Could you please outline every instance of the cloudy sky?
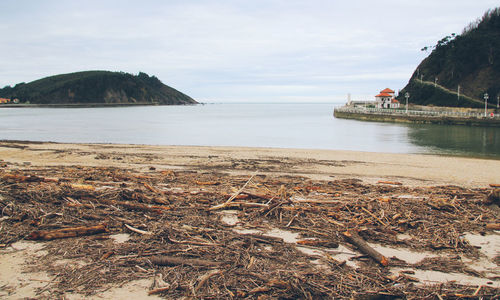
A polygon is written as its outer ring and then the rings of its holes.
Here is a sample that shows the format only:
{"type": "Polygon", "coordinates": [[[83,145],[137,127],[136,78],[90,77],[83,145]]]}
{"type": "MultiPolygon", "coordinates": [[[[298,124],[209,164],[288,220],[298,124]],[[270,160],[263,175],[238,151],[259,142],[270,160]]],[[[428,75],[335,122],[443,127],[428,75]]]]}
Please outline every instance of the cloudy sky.
{"type": "Polygon", "coordinates": [[[452,33],[459,34],[466,25],[482,16],[487,9],[498,6],[498,0],[383,0],[375,1],[267,0],[203,0],[197,1],[179,0],[147,0],[141,1],[115,0],[0,0],[0,87],[34,80],[51,75],[87,70],[101,70],[122,71],[136,74],[140,71],[156,76],[165,83],[203,102],[251,101],[266,102],[285,102],[289,101],[334,102],[344,101],[348,92],[356,99],[371,98],[383,88],[402,89],[416,67],[427,54],[420,51],[421,47],[433,45],[441,38],[452,33]]]}

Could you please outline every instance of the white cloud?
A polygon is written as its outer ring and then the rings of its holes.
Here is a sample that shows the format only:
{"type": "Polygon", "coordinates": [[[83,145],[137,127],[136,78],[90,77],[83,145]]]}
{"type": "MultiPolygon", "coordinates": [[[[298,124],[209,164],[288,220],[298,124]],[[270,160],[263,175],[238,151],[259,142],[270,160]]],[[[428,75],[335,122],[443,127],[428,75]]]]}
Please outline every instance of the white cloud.
{"type": "Polygon", "coordinates": [[[398,1],[394,0],[372,1],[286,1],[282,0],[230,1],[142,1],[51,1],[5,0],[0,3],[0,32],[3,42],[0,52],[0,86],[33,80],[54,74],[92,69],[103,69],[136,73],[142,71],[155,75],[168,84],[198,99],[246,99],[266,101],[271,97],[275,99],[325,99],[345,97],[348,92],[369,96],[382,87],[402,88],[413,71],[425,55],[418,50],[452,32],[460,32],[462,28],[496,5],[496,1],[398,1]]]}

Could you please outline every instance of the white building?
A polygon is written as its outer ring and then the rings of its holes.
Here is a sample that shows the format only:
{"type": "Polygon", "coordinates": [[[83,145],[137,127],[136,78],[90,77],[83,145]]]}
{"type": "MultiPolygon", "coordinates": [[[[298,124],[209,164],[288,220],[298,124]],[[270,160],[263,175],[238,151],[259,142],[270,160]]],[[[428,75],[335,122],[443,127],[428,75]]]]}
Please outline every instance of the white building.
{"type": "Polygon", "coordinates": [[[379,93],[379,94],[375,96],[376,107],[379,108],[398,108],[401,106],[400,105],[399,101],[394,98],[396,92],[388,88],[387,88],[383,90],[379,93]]]}

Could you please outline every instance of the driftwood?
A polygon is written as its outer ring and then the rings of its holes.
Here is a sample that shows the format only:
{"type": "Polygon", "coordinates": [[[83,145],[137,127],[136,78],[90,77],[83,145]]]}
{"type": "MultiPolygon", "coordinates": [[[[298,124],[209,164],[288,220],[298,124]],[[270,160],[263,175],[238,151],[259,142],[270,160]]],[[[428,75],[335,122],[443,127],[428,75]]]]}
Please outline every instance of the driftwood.
{"type": "Polygon", "coordinates": [[[199,282],[194,290],[195,295],[203,285],[207,282],[209,278],[215,275],[223,273],[222,272],[222,271],[218,269],[214,269],[209,271],[205,274],[199,277],[199,282]]]}
{"type": "Polygon", "coordinates": [[[379,218],[371,212],[365,208],[363,206],[362,209],[363,210],[368,213],[368,214],[374,218],[383,225],[386,226],[388,225],[379,218]]]}
{"type": "Polygon", "coordinates": [[[487,197],[484,202],[486,204],[500,204],[500,189],[494,189],[494,190],[490,192],[487,196],[487,197]]]}
{"type": "Polygon", "coordinates": [[[487,229],[494,230],[500,230],[500,223],[489,223],[491,224],[486,224],[485,228],[487,229]]]}
{"type": "Polygon", "coordinates": [[[249,238],[259,242],[272,244],[273,243],[283,243],[284,241],[282,238],[270,236],[266,236],[261,234],[242,234],[239,236],[249,238]]]}
{"type": "Polygon", "coordinates": [[[217,267],[223,264],[221,263],[223,262],[218,262],[200,259],[184,258],[180,257],[168,256],[156,256],[151,258],[151,262],[156,265],[164,266],[187,265],[196,266],[217,267]]]}
{"type": "Polygon", "coordinates": [[[328,240],[308,239],[306,240],[300,240],[296,242],[297,244],[307,246],[316,246],[330,248],[338,248],[339,246],[340,245],[336,242],[328,240]]]}
{"type": "Polygon", "coordinates": [[[151,235],[152,233],[147,231],[141,230],[133,227],[127,224],[124,224],[125,227],[130,230],[136,233],[138,233],[144,235],[151,235]]]}
{"type": "Polygon", "coordinates": [[[381,184],[396,185],[402,185],[402,183],[401,182],[387,181],[379,181],[376,183],[381,184]]]}
{"type": "Polygon", "coordinates": [[[92,185],[87,184],[73,183],[69,183],[69,186],[74,189],[83,190],[95,190],[95,187],[92,185]]]}
{"type": "Polygon", "coordinates": [[[360,251],[369,256],[377,262],[383,266],[388,266],[389,262],[387,258],[374,249],[366,243],[363,238],[359,236],[356,232],[352,231],[344,231],[343,235],[349,242],[358,247],[360,251]]]}
{"type": "Polygon", "coordinates": [[[195,180],[195,183],[198,185],[219,185],[220,183],[221,182],[215,181],[201,181],[195,180]]]}
{"type": "Polygon", "coordinates": [[[115,254],[114,251],[110,251],[106,252],[103,256],[101,256],[100,260],[104,260],[115,254]]]}
{"type": "Polygon", "coordinates": [[[252,294],[259,293],[263,293],[267,292],[271,290],[271,288],[286,289],[290,289],[291,287],[289,283],[285,281],[278,279],[272,279],[267,282],[265,286],[260,286],[253,289],[248,292],[252,294]]]}
{"type": "Polygon", "coordinates": [[[32,232],[26,239],[33,240],[50,240],[63,238],[74,237],[89,235],[101,233],[106,232],[106,225],[104,224],[93,226],[85,226],[68,228],[46,231],[45,230],[37,231],[32,232]]]}
{"type": "Polygon", "coordinates": [[[171,242],[173,243],[180,244],[198,245],[201,246],[217,246],[217,244],[209,242],[201,241],[195,241],[191,240],[185,241],[179,241],[167,236],[166,239],[171,242]]]}
{"type": "Polygon", "coordinates": [[[170,289],[170,285],[168,286],[159,288],[152,290],[151,289],[148,293],[148,295],[153,295],[161,293],[169,290],[170,289]]]}
{"type": "Polygon", "coordinates": [[[158,213],[162,213],[167,210],[169,210],[172,208],[168,206],[150,205],[144,204],[131,202],[127,201],[121,201],[111,200],[99,199],[98,202],[101,203],[111,205],[118,205],[127,208],[127,209],[144,211],[158,213]]]}
{"type": "Polygon", "coordinates": [[[224,206],[227,208],[259,208],[268,209],[270,206],[267,204],[261,203],[243,202],[231,202],[224,206]]]}
{"type": "Polygon", "coordinates": [[[221,204],[213,206],[208,210],[214,210],[223,209],[229,206],[229,205],[244,189],[250,182],[256,174],[254,173],[244,185],[235,193],[225,202],[221,204]]]}
{"type": "Polygon", "coordinates": [[[142,184],[143,184],[145,188],[146,186],[146,188],[154,193],[160,193],[159,191],[147,183],[143,182],[142,184]]]}
{"type": "Polygon", "coordinates": [[[56,179],[52,178],[45,178],[34,175],[24,176],[25,175],[11,174],[6,174],[2,176],[3,180],[11,182],[57,182],[56,179]]]}

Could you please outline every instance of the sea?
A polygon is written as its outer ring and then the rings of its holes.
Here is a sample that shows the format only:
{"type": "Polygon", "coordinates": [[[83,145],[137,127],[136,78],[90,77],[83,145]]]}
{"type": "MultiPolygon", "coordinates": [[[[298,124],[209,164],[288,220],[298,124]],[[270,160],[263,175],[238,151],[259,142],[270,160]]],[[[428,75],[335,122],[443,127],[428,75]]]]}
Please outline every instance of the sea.
{"type": "Polygon", "coordinates": [[[398,153],[432,154],[500,159],[500,128],[458,126],[449,125],[411,124],[373,122],[333,118],[333,108],[343,103],[224,103],[183,106],[145,106],[78,108],[0,108],[0,140],[18,140],[78,143],[113,143],[163,145],[234,146],[345,150],[398,153]]]}

